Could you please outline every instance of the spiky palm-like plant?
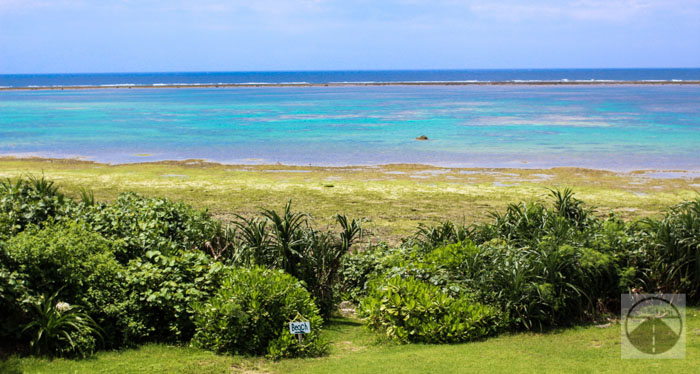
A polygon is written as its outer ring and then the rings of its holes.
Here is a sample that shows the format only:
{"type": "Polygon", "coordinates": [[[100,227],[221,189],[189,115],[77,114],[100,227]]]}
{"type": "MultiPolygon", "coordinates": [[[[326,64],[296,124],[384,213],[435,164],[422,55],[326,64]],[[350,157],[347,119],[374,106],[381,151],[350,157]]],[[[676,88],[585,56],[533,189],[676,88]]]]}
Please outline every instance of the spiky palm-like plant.
{"type": "Polygon", "coordinates": [[[58,302],[58,292],[49,297],[45,296],[34,307],[34,319],[23,328],[22,332],[31,334],[30,346],[35,354],[52,356],[59,355],[71,355],[86,356],[90,354],[93,347],[86,347],[76,339],[89,340],[96,336],[101,338],[100,328],[88,314],[82,311],[81,307],[63,302],[58,302]]]}

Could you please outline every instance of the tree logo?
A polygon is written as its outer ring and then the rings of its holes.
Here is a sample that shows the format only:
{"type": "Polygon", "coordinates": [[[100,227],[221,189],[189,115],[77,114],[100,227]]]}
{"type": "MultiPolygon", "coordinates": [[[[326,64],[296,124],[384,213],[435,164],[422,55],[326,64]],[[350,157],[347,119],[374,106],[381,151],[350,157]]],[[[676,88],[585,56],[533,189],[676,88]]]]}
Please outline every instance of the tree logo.
{"type": "Polygon", "coordinates": [[[622,358],[685,358],[685,295],[676,294],[664,295],[622,294],[622,358]]]}

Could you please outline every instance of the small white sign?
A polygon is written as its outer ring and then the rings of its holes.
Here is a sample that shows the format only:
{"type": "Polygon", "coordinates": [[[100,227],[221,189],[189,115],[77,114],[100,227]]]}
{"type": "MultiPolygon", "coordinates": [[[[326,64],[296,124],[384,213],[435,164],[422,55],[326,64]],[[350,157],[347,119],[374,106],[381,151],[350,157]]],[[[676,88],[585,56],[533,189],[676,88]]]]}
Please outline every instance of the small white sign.
{"type": "Polygon", "coordinates": [[[306,321],[302,322],[291,322],[289,323],[290,331],[291,334],[307,334],[311,332],[310,322],[306,321]]]}

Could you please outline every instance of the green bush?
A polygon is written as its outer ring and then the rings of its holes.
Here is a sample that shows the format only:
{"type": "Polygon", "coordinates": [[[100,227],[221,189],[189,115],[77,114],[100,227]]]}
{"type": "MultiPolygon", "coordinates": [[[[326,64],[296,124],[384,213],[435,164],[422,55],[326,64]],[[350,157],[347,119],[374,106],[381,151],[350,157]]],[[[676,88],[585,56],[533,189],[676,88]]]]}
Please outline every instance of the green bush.
{"type": "Polygon", "coordinates": [[[39,178],[32,176],[26,178],[19,178],[15,180],[8,179],[0,181],[0,240],[6,239],[22,231],[30,225],[36,225],[41,224],[50,218],[58,220],[75,215],[78,206],[63,195],[54,184],[43,177],[39,178]]]}
{"type": "Polygon", "coordinates": [[[320,336],[322,321],[318,309],[308,292],[300,282],[291,276],[282,272],[255,267],[228,270],[219,290],[207,302],[194,304],[196,332],[193,341],[194,345],[221,353],[258,355],[265,354],[272,358],[317,356],[327,352],[327,344],[320,336]],[[301,345],[289,332],[288,322],[301,319],[311,322],[312,330],[301,345]]]}
{"type": "Polygon", "coordinates": [[[6,276],[2,277],[9,287],[3,290],[3,303],[11,305],[13,320],[9,324],[17,327],[26,323],[31,310],[30,305],[43,295],[59,292],[58,296],[62,301],[83,306],[85,312],[91,315],[105,330],[105,344],[112,347],[118,333],[116,325],[123,316],[123,311],[118,304],[124,299],[124,268],[114,259],[113,247],[118,245],[89,230],[84,224],[77,222],[48,223],[42,228],[32,226],[11,239],[5,244],[3,254],[4,272],[6,276]]]}
{"type": "Polygon", "coordinates": [[[660,220],[646,219],[641,223],[642,227],[638,234],[640,243],[644,249],[645,258],[644,275],[647,284],[646,291],[651,292],[678,293],[686,293],[689,301],[694,302],[700,301],[700,198],[691,201],[687,201],[670,208],[664,217],[660,220]]]}
{"type": "Polygon", "coordinates": [[[439,287],[409,278],[393,277],[382,281],[375,285],[367,298],[363,299],[360,306],[360,314],[370,328],[384,333],[390,338],[400,342],[451,343],[465,342],[493,335],[500,331],[505,325],[502,314],[494,308],[474,301],[469,295],[465,294],[457,298],[450,296],[439,287]]]}
{"type": "Polygon", "coordinates": [[[123,269],[114,259],[113,253],[114,243],[91,231],[81,222],[49,223],[43,228],[31,227],[9,240],[5,246],[6,268],[15,273],[25,284],[30,293],[36,296],[53,293],[60,289],[65,301],[86,306],[92,304],[91,294],[109,289],[120,284],[121,273],[123,269]]]}
{"type": "Polygon", "coordinates": [[[376,275],[381,273],[386,270],[383,266],[385,262],[381,261],[386,258],[386,252],[390,250],[384,246],[377,246],[346,255],[342,261],[337,289],[337,293],[343,298],[356,303],[360,301],[363,297],[367,296],[367,292],[369,283],[376,275]]]}
{"type": "Polygon", "coordinates": [[[119,261],[125,263],[132,259],[142,257],[148,251],[158,251],[165,255],[174,255],[180,251],[203,247],[212,236],[216,226],[206,212],[197,210],[186,204],[172,201],[164,198],[149,198],[140,196],[134,193],[121,193],[113,204],[99,204],[91,206],[86,206],[82,219],[89,223],[92,229],[107,238],[113,240],[120,240],[125,243],[116,254],[119,261]]]}
{"type": "MultiPolygon", "coordinates": [[[[387,250],[382,255],[351,255],[350,259],[365,258],[364,269],[370,269],[360,282],[355,278],[343,278],[352,281],[348,286],[356,287],[350,291],[359,295],[375,292],[373,281],[396,277],[418,281],[437,288],[444,294],[457,299],[469,294],[472,300],[491,305],[498,306],[505,314],[512,327],[529,329],[568,324],[577,321],[594,318],[601,304],[619,295],[619,271],[612,256],[590,248],[559,245],[544,237],[536,248],[514,248],[501,241],[492,241],[478,246],[468,241],[448,245],[426,252],[420,249],[387,250]]],[[[352,267],[347,270],[362,270],[362,267],[352,267]]]]}
{"type": "Polygon", "coordinates": [[[35,301],[26,286],[26,282],[17,272],[11,272],[4,267],[6,263],[4,259],[0,259],[0,313],[3,317],[0,323],[0,347],[7,345],[10,346],[20,339],[22,324],[26,319],[25,311],[31,302],[35,301]]]}
{"type": "MultiPolygon", "coordinates": [[[[340,275],[342,260],[361,233],[360,222],[355,220],[349,221],[344,215],[336,215],[336,220],[342,231],[338,233],[313,229],[308,215],[292,211],[290,201],[281,214],[271,210],[264,210],[261,218],[247,218],[239,217],[234,223],[235,231],[221,230],[220,235],[230,236],[231,245],[218,244],[217,248],[230,248],[226,254],[212,246],[208,250],[215,256],[225,256],[232,265],[243,266],[257,265],[273,269],[281,269],[303,281],[317,303],[323,316],[329,316],[334,311],[338,300],[337,285],[340,275]]],[[[221,243],[221,240],[215,240],[216,243],[221,243]]]]}
{"type": "Polygon", "coordinates": [[[552,201],[550,208],[539,202],[527,203],[509,204],[504,213],[492,212],[493,223],[486,223],[478,225],[470,232],[470,236],[473,241],[480,244],[496,239],[505,241],[515,246],[534,246],[543,238],[547,236],[554,238],[561,244],[581,241],[583,237],[592,233],[591,229],[595,230],[599,221],[593,214],[592,209],[587,208],[583,202],[575,198],[573,192],[568,188],[563,191],[555,190],[550,190],[550,197],[552,201]]]}
{"type": "Polygon", "coordinates": [[[133,260],[129,263],[125,278],[126,296],[124,306],[126,323],[124,327],[124,333],[127,340],[133,342],[153,341],[184,342],[189,341],[194,334],[193,311],[191,307],[193,303],[205,301],[218,289],[221,277],[226,267],[200,252],[187,252],[174,256],[166,256],[156,251],[150,251],[144,259],[133,260]]]}

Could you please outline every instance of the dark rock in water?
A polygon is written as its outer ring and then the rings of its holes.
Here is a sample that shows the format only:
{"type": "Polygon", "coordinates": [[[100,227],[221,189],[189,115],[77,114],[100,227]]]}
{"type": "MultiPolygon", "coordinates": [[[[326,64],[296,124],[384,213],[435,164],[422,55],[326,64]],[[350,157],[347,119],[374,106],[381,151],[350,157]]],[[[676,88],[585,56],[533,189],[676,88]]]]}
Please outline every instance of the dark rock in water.
{"type": "Polygon", "coordinates": [[[422,135],[416,138],[414,139],[419,140],[428,140],[428,137],[424,135],[422,135]]]}

